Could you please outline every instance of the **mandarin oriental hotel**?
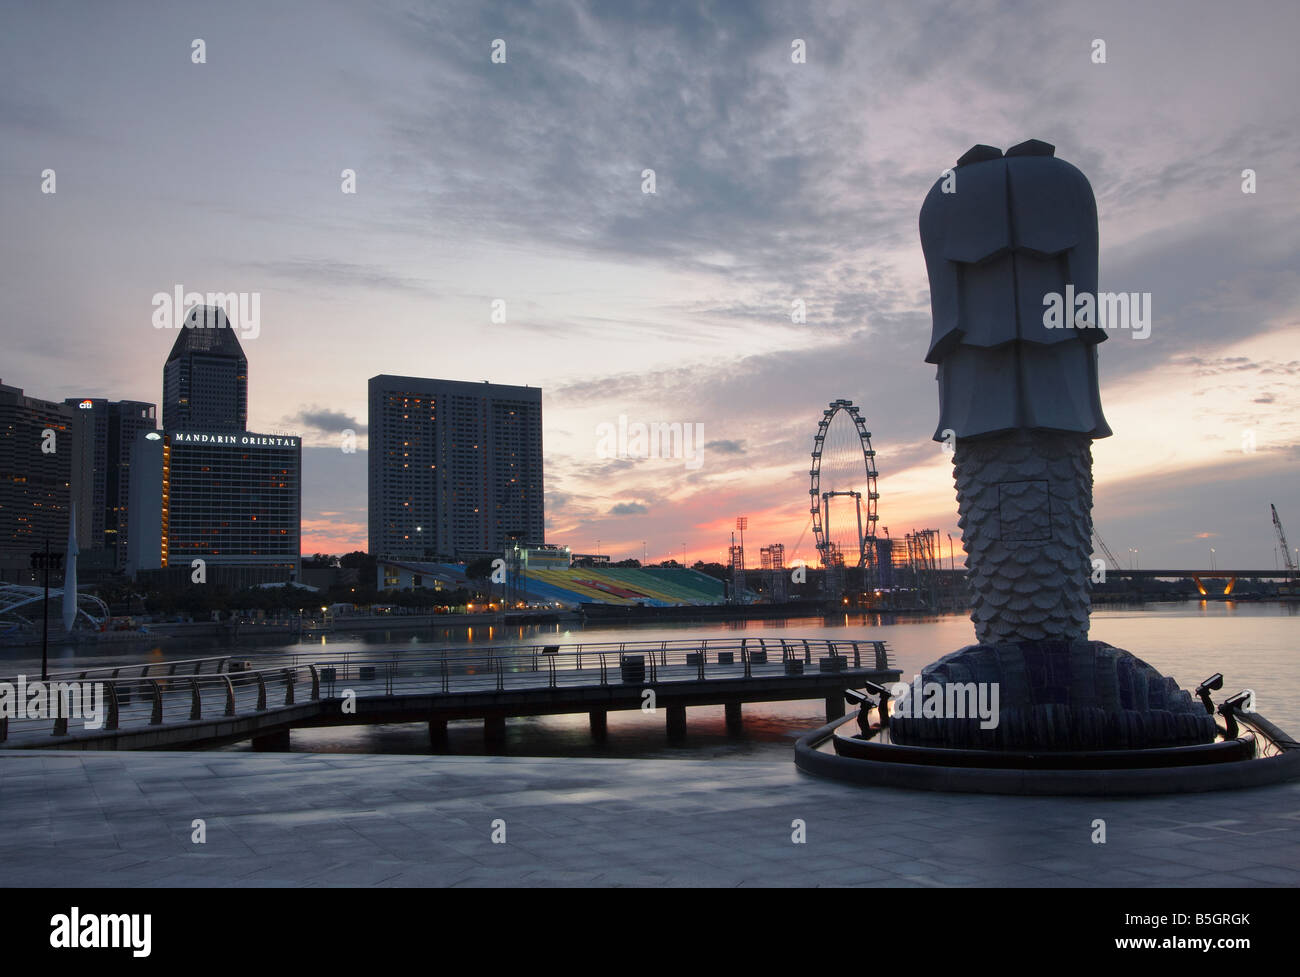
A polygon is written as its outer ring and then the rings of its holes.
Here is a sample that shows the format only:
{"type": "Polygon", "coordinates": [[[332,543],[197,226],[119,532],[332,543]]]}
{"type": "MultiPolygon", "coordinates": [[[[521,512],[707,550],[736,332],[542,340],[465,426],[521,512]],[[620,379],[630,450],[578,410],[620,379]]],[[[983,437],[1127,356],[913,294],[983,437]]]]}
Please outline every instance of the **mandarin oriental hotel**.
{"type": "Polygon", "coordinates": [[[165,431],[159,436],[141,435],[136,444],[141,470],[158,476],[142,479],[138,498],[134,479],[131,492],[140,504],[130,514],[156,513],[142,529],[141,539],[150,542],[138,548],[131,537],[132,570],[189,567],[197,557],[211,567],[262,569],[267,573],[239,575],[250,580],[298,579],[300,570],[301,438],[236,431],[165,431]]]}

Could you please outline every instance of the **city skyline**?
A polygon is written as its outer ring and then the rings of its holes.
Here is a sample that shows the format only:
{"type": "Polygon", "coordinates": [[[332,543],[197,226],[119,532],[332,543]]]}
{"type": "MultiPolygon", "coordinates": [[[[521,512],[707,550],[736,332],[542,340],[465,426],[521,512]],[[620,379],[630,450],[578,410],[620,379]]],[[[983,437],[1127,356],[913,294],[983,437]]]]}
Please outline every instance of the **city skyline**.
{"type": "Polygon", "coordinates": [[[534,11],[427,13],[388,7],[364,19],[331,5],[309,20],[290,7],[267,15],[262,37],[243,37],[222,14],[164,13],[137,33],[90,9],[76,15],[97,25],[66,35],[66,10],[23,11],[0,45],[16,81],[0,108],[0,165],[11,276],[4,381],[40,398],[93,397],[163,403],[155,367],[177,337],[152,323],[156,293],[235,290],[261,295],[260,330],[244,337],[251,375],[248,428],[304,434],[303,551],[366,549],[365,378],[386,372],[545,387],[548,541],[623,557],[718,559],[737,515],[749,516],[748,549],[784,542],[787,561],[816,560],[807,523],[807,462],[820,411],[841,396],[860,406],[878,453],[881,526],[956,533],[949,459],[934,442],[934,371],[923,363],[930,313],[915,218],[928,185],[974,143],[1045,139],[1091,178],[1100,205],[1102,288],[1152,293],[1153,329],[1144,341],[1119,334],[1100,348],[1102,401],[1115,436],[1095,445],[1096,526],[1118,556],[1136,549],[1139,564],[1218,565],[1275,565],[1269,502],[1286,522],[1300,525],[1297,274],[1295,132],[1282,125],[1298,75],[1288,47],[1299,15],[1283,5],[1247,4],[1237,14],[1204,4],[1195,17],[1103,4],[1020,24],[922,5],[903,11],[782,10],[634,12],[598,6],[542,17],[534,11]],[[600,428],[620,421],[703,426],[703,462],[599,456],[600,428]],[[231,153],[194,153],[175,171],[151,162],[173,145],[207,145],[217,120],[233,120],[231,153]],[[75,64],[103,64],[98,77],[31,62],[56,36],[75,64]],[[1109,40],[1106,63],[1091,60],[1093,38],[1109,40]],[[191,39],[206,40],[207,62],[191,62],[191,39]],[[45,168],[57,171],[57,193],[40,193],[45,168]],[[491,62],[492,39],[506,39],[506,63],[491,62]],[[792,40],[806,41],[806,61],[791,61],[792,40]],[[1255,194],[1241,192],[1245,169],[1258,175],[1255,194]],[[356,453],[339,450],[343,431],[357,435],[356,453]],[[357,193],[342,193],[343,170],[354,171],[357,193]],[[1009,42],[1019,59],[990,61],[1009,42]],[[803,301],[807,322],[791,322],[794,302],[803,301]],[[967,112],[929,112],[965,99],[967,112]]]}

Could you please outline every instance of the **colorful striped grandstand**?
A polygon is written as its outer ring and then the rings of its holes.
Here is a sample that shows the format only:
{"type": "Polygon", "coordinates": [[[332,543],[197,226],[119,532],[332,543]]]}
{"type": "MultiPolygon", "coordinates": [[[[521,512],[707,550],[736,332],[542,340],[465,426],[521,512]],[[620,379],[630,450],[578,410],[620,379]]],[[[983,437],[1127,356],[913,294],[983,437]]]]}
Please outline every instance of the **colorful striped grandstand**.
{"type": "Polygon", "coordinates": [[[572,607],[585,603],[596,603],[629,606],[665,606],[718,604],[725,601],[725,588],[722,582],[695,570],[675,568],[588,568],[542,570],[530,568],[525,577],[524,590],[542,600],[555,601],[572,607]]]}
{"type": "MultiPolygon", "coordinates": [[[[529,602],[554,603],[571,608],[593,603],[623,606],[696,606],[725,603],[725,586],[721,581],[695,570],[680,568],[626,568],[606,567],[550,568],[529,567],[521,576],[520,598],[529,602]]],[[[383,561],[379,571],[381,590],[385,579],[396,582],[397,589],[437,585],[446,588],[470,585],[465,576],[465,566],[457,564],[383,561]]]]}

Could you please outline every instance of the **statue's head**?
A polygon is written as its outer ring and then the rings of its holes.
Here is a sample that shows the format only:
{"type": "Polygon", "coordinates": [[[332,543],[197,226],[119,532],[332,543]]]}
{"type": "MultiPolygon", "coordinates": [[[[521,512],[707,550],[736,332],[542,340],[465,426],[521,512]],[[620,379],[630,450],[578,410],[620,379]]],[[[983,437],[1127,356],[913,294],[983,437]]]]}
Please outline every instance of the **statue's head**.
{"type": "Polygon", "coordinates": [[[920,212],[920,233],[930,284],[933,325],[926,361],[937,365],[941,419],[934,439],[981,437],[1017,429],[1059,430],[1105,437],[1111,433],[1102,415],[1097,379],[1096,346],[1107,334],[1075,316],[1078,296],[1096,297],[1098,260],[1097,213],[1091,185],[1077,168],[1055,157],[1053,145],[1032,139],[1004,152],[981,143],[968,151],[934,183],[920,212]]]}
{"type": "Polygon", "coordinates": [[[1095,329],[1085,337],[1069,329],[1051,330],[1042,325],[1043,296],[1072,284],[1075,292],[1096,293],[1098,245],[1096,204],[1090,184],[1077,167],[1054,157],[1053,145],[1031,139],[1003,152],[992,146],[975,145],[935,182],[920,211],[920,235],[930,281],[933,319],[932,341],[925,360],[937,364],[957,344],[989,347],[1016,340],[1050,344],[1080,337],[1095,343],[1106,337],[1095,329]]]}

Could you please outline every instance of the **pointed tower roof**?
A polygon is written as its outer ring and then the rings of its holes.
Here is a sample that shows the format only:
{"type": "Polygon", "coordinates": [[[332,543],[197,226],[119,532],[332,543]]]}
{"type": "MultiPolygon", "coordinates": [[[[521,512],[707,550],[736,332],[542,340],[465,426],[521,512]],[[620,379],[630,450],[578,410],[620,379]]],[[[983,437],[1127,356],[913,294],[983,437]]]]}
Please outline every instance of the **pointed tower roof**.
{"type": "Polygon", "coordinates": [[[224,310],[218,306],[195,305],[189,312],[166,361],[171,362],[191,353],[200,353],[246,359],[236,331],[230,324],[224,310]]]}

